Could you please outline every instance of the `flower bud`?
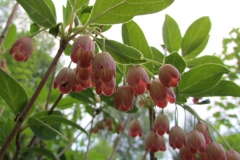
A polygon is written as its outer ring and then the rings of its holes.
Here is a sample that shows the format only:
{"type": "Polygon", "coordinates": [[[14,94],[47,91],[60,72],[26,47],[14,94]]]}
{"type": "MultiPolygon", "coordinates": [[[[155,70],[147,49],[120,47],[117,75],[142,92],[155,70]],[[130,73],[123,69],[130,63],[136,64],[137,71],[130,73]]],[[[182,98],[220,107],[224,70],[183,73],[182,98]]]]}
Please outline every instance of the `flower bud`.
{"type": "Polygon", "coordinates": [[[142,135],[142,127],[139,120],[135,119],[134,119],[130,122],[129,131],[129,135],[134,138],[137,136],[141,137],[142,135]]]}
{"type": "Polygon", "coordinates": [[[20,38],[12,45],[12,48],[11,48],[9,53],[13,56],[16,61],[27,61],[29,57],[33,54],[34,48],[34,44],[32,38],[31,38],[27,36],[24,36],[20,38]]]}
{"type": "Polygon", "coordinates": [[[226,153],[224,149],[220,143],[216,142],[212,142],[207,146],[206,151],[207,154],[209,159],[212,160],[227,160],[226,155],[226,153]]]}
{"type": "Polygon", "coordinates": [[[240,154],[234,150],[228,150],[230,151],[226,151],[226,156],[227,160],[240,160],[240,154]]]}
{"type": "Polygon", "coordinates": [[[150,85],[150,81],[147,73],[141,66],[134,66],[132,67],[128,70],[128,72],[126,78],[126,80],[129,86],[131,86],[132,89],[135,94],[140,95],[146,92],[150,85]]]}
{"type": "Polygon", "coordinates": [[[165,140],[163,136],[159,136],[159,135],[152,131],[150,131],[147,136],[146,141],[146,151],[155,152],[160,151],[158,150],[163,151],[167,150],[166,149],[166,144],[165,140]]]}
{"type": "Polygon", "coordinates": [[[94,57],[95,45],[93,41],[89,36],[79,36],[75,41],[72,46],[71,53],[70,58],[71,56],[71,60],[75,63],[79,63],[77,64],[81,67],[89,67],[91,65],[93,57],[94,57]]]}
{"type": "Polygon", "coordinates": [[[57,75],[54,82],[54,87],[55,89],[58,88],[60,92],[64,94],[68,93],[72,90],[74,90],[77,82],[76,80],[76,76],[74,70],[70,68],[66,67],[64,68],[62,68],[57,75]]]}
{"type": "Polygon", "coordinates": [[[197,130],[203,134],[205,138],[206,142],[206,146],[207,145],[211,142],[211,137],[209,132],[208,127],[205,123],[199,122],[201,123],[197,123],[196,126],[196,130],[197,130]]]}
{"type": "Polygon", "coordinates": [[[178,126],[175,126],[171,128],[169,135],[169,142],[170,146],[174,149],[176,148],[180,149],[182,146],[186,146],[186,137],[184,132],[183,129],[178,126]]]}
{"type": "Polygon", "coordinates": [[[132,110],[134,104],[134,100],[135,100],[134,94],[129,86],[120,86],[116,91],[114,95],[114,105],[117,110],[127,111],[132,110]]]}
{"type": "Polygon", "coordinates": [[[159,79],[161,83],[167,87],[176,87],[178,86],[178,82],[181,80],[181,76],[179,72],[173,65],[169,64],[164,64],[166,65],[162,65],[159,69],[159,79]]]}
{"type": "Polygon", "coordinates": [[[158,133],[160,135],[164,135],[164,133],[169,133],[169,127],[170,123],[166,115],[165,115],[161,113],[160,112],[154,121],[154,125],[153,123],[154,127],[154,132],[158,133]]]}
{"type": "Polygon", "coordinates": [[[180,152],[180,156],[181,160],[196,160],[195,154],[193,154],[187,146],[183,146],[180,150],[179,154],[180,152]]]}
{"type": "Polygon", "coordinates": [[[191,152],[195,154],[198,151],[202,153],[204,153],[206,149],[206,142],[204,137],[202,133],[196,130],[192,130],[194,131],[189,132],[187,136],[187,145],[191,152]]]}
{"type": "Polygon", "coordinates": [[[205,152],[203,153],[199,153],[199,160],[210,160],[208,157],[207,153],[205,152]]]}

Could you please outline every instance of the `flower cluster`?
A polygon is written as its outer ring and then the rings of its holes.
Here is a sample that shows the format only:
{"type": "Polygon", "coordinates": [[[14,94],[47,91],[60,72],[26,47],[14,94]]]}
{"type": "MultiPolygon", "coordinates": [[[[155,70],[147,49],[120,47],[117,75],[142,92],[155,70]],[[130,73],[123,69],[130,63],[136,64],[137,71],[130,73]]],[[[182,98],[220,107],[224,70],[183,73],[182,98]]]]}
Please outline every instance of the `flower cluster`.
{"type": "Polygon", "coordinates": [[[64,68],[60,70],[54,81],[54,88],[58,88],[60,92],[65,94],[71,92],[69,91],[75,92],[79,92],[93,86],[96,87],[97,94],[103,94],[107,96],[112,95],[115,91],[115,86],[116,82],[115,78],[116,74],[116,64],[114,60],[108,52],[99,53],[95,55],[94,53],[95,49],[95,45],[93,40],[88,36],[81,36],[76,39],[77,40],[73,43],[70,56],[72,61],[77,64],[75,69],[68,68],[68,69],[64,68]]]}

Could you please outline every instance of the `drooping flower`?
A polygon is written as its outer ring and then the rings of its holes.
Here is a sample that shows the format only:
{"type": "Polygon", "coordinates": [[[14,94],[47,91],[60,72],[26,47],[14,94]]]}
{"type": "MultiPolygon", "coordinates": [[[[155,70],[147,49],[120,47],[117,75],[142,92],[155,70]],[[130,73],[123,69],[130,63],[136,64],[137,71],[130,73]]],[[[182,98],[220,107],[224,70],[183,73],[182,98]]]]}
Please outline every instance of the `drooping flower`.
{"type": "Polygon", "coordinates": [[[240,154],[234,150],[228,150],[230,151],[226,151],[226,156],[227,160],[240,160],[240,154]]]}
{"type": "Polygon", "coordinates": [[[140,95],[144,93],[148,90],[150,86],[150,82],[147,72],[140,66],[135,66],[131,67],[128,71],[126,78],[126,80],[129,86],[131,86],[132,89],[135,94],[140,95]]]}
{"type": "Polygon", "coordinates": [[[154,125],[153,123],[154,127],[154,132],[155,132],[160,135],[164,135],[164,133],[169,133],[169,127],[170,123],[166,115],[161,113],[160,112],[154,121],[154,125]]]}
{"type": "Polygon", "coordinates": [[[120,86],[116,91],[114,95],[114,105],[117,110],[127,111],[132,110],[134,103],[135,98],[134,95],[133,91],[132,91],[130,86],[120,86]]]}
{"type": "Polygon", "coordinates": [[[154,79],[151,83],[149,91],[150,93],[150,95],[155,104],[156,105],[161,108],[165,108],[167,106],[168,102],[173,103],[175,102],[175,95],[171,87],[169,88],[163,85],[158,79],[154,79]]]}
{"type": "Polygon", "coordinates": [[[130,122],[129,131],[129,135],[134,138],[137,136],[141,137],[142,135],[142,127],[140,121],[136,119],[134,119],[130,122]]]}
{"type": "Polygon", "coordinates": [[[199,123],[197,123],[196,126],[196,130],[197,130],[203,134],[205,138],[206,142],[206,146],[207,145],[211,142],[211,138],[210,133],[206,124],[201,122],[199,123]]]}
{"type": "Polygon", "coordinates": [[[114,79],[116,75],[116,64],[114,60],[111,55],[107,52],[103,52],[98,54],[94,57],[92,64],[93,74],[93,76],[95,81],[100,81],[104,83],[108,83],[112,81],[113,77],[114,79]]]}
{"type": "Polygon", "coordinates": [[[31,38],[27,36],[24,36],[20,38],[12,45],[12,48],[11,48],[9,53],[13,56],[16,61],[27,61],[29,57],[33,54],[34,48],[34,44],[32,38],[31,38]]]}
{"type": "Polygon", "coordinates": [[[176,148],[180,149],[182,146],[186,146],[186,137],[184,132],[183,129],[178,126],[173,126],[175,127],[172,127],[169,133],[169,142],[170,146],[174,149],[176,148]]]}
{"type": "Polygon", "coordinates": [[[165,151],[166,149],[166,143],[164,137],[159,135],[152,131],[149,131],[149,132],[146,139],[146,151],[155,152],[160,151],[158,150],[162,151],[165,151]]]}
{"type": "Polygon", "coordinates": [[[116,89],[115,90],[115,85],[116,81],[114,77],[111,82],[107,83],[102,83],[101,81],[97,81],[95,82],[96,92],[98,95],[101,95],[102,93],[106,96],[110,96],[114,93],[116,89]]]}
{"type": "Polygon", "coordinates": [[[122,131],[123,131],[124,127],[122,123],[119,123],[117,127],[117,131],[116,132],[118,133],[122,131]]]}
{"type": "Polygon", "coordinates": [[[77,79],[82,80],[86,80],[90,79],[90,78],[92,74],[92,66],[91,65],[88,67],[83,67],[77,66],[76,71],[77,79]]]}
{"type": "Polygon", "coordinates": [[[174,87],[178,86],[178,82],[181,80],[181,76],[178,70],[179,69],[176,69],[173,65],[169,64],[164,64],[166,65],[162,65],[159,69],[159,74],[158,72],[159,78],[159,79],[163,85],[167,86],[168,87],[174,87]]]}
{"type": "Polygon", "coordinates": [[[187,146],[183,146],[180,150],[180,154],[181,160],[196,160],[195,154],[193,154],[187,146]]]}
{"type": "Polygon", "coordinates": [[[92,60],[94,56],[95,45],[92,39],[88,36],[79,36],[75,41],[72,46],[71,53],[70,58],[71,56],[71,60],[75,63],[79,63],[77,64],[81,67],[89,67],[91,65],[92,61],[92,60]]]}
{"type": "Polygon", "coordinates": [[[202,153],[199,153],[199,159],[202,160],[209,160],[208,156],[206,152],[202,153]]]}
{"type": "Polygon", "coordinates": [[[200,153],[204,153],[206,149],[206,142],[203,134],[200,132],[196,130],[192,130],[194,131],[189,132],[187,136],[187,145],[191,152],[195,154],[198,150],[200,153]]]}
{"type": "Polygon", "coordinates": [[[61,69],[57,75],[54,82],[54,87],[55,89],[58,88],[60,92],[64,94],[68,93],[72,90],[73,91],[75,91],[76,87],[77,79],[76,81],[76,76],[74,70],[68,67],[65,67],[61,69]]]}
{"type": "Polygon", "coordinates": [[[208,156],[209,160],[227,160],[226,155],[226,153],[224,149],[220,143],[216,142],[212,142],[207,146],[206,151],[206,152],[208,156]]]}

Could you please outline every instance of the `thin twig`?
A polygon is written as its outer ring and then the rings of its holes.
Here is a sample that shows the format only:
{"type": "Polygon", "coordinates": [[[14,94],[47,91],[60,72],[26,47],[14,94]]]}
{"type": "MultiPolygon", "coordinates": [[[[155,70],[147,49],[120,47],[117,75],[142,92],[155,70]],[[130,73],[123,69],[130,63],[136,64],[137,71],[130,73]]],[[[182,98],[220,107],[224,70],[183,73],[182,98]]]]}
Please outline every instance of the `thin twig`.
{"type": "Polygon", "coordinates": [[[63,94],[61,92],[61,95],[60,93],[58,97],[51,108],[48,113],[48,115],[51,115],[57,105],[62,98],[63,94]]]}
{"type": "Polygon", "coordinates": [[[21,137],[20,139],[20,134],[17,134],[16,137],[16,151],[12,160],[18,160],[18,156],[19,156],[22,144],[24,140],[25,136],[24,133],[21,137]]]}
{"type": "Polygon", "coordinates": [[[145,151],[145,153],[142,159],[142,160],[146,160],[146,157],[148,153],[148,151],[145,151]]]}
{"type": "MultiPolygon", "coordinates": [[[[155,112],[153,108],[151,108],[153,107],[149,108],[149,119],[150,131],[154,130],[153,129],[153,122],[155,119],[155,112]]],[[[149,152],[150,156],[150,160],[155,160],[155,153],[153,152],[149,152]]]]}
{"type": "Polygon", "coordinates": [[[66,47],[69,41],[63,40],[59,42],[61,43],[60,44],[59,49],[55,57],[49,67],[44,76],[39,84],[32,97],[21,114],[20,115],[14,127],[10,133],[8,137],[2,146],[0,150],[0,159],[2,158],[8,147],[17,133],[22,124],[32,107],[42,89],[53,70],[56,66],[59,59],[66,47]]]}
{"type": "Polygon", "coordinates": [[[56,66],[53,71],[51,80],[49,88],[49,90],[46,102],[45,107],[46,111],[48,108],[48,104],[49,104],[52,91],[53,86],[52,88],[55,76],[56,68],[56,66]]]}
{"type": "Polygon", "coordinates": [[[11,13],[8,19],[5,27],[0,38],[0,49],[2,45],[5,37],[7,33],[12,22],[14,16],[17,10],[19,3],[15,3],[15,4],[11,13]]]}
{"type": "Polygon", "coordinates": [[[120,141],[122,137],[126,127],[130,120],[131,116],[130,114],[129,114],[127,119],[124,125],[124,127],[121,133],[120,134],[116,144],[112,153],[109,159],[110,160],[112,160],[115,154],[120,143],[120,141]]]}

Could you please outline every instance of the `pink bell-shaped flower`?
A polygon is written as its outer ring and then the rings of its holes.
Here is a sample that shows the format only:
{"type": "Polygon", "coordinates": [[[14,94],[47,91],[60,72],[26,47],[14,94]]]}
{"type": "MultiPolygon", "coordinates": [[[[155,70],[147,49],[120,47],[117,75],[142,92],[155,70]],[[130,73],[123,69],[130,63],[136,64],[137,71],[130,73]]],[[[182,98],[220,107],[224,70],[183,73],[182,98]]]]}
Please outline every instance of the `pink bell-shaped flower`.
{"type": "Polygon", "coordinates": [[[193,154],[187,146],[183,146],[180,150],[179,154],[180,152],[180,156],[181,160],[196,160],[195,154],[193,154]]]}
{"type": "Polygon", "coordinates": [[[86,80],[90,79],[90,78],[92,74],[92,66],[91,65],[88,67],[83,67],[77,66],[76,71],[77,79],[82,80],[86,80]]]}
{"type": "Polygon", "coordinates": [[[194,131],[189,132],[187,136],[187,145],[191,152],[195,154],[198,150],[200,153],[204,153],[206,149],[206,142],[203,134],[200,132],[196,130],[192,130],[194,131]]]}
{"type": "Polygon", "coordinates": [[[94,57],[95,45],[92,39],[88,36],[79,36],[75,41],[72,46],[71,53],[70,58],[71,56],[71,60],[75,63],[79,63],[77,64],[81,67],[89,67],[91,65],[93,57],[94,57]]]}
{"type": "Polygon", "coordinates": [[[209,160],[208,156],[206,152],[202,153],[199,153],[199,160],[209,160]]]}
{"type": "Polygon", "coordinates": [[[159,78],[159,79],[163,85],[167,86],[168,87],[176,87],[178,86],[178,82],[181,80],[181,76],[178,70],[179,69],[176,69],[173,65],[169,64],[164,64],[166,65],[162,65],[159,69],[159,74],[158,72],[159,78]]]}
{"type": "Polygon", "coordinates": [[[220,143],[216,142],[212,142],[207,146],[206,151],[206,152],[208,156],[209,160],[227,160],[226,155],[226,153],[224,149],[220,143]]]}
{"type": "Polygon", "coordinates": [[[111,55],[107,52],[101,52],[103,53],[98,53],[94,58],[92,63],[93,75],[95,81],[100,81],[104,83],[108,83],[112,81],[113,77],[114,79],[116,75],[116,64],[114,60],[111,55]]]}
{"type": "Polygon", "coordinates": [[[230,151],[226,151],[226,156],[227,160],[240,160],[240,154],[234,150],[228,150],[230,151]]]}
{"type": "Polygon", "coordinates": [[[150,131],[147,136],[146,141],[146,151],[155,152],[160,151],[158,150],[163,151],[167,150],[166,149],[166,144],[165,140],[163,136],[159,136],[159,135],[152,131],[150,131]]]}
{"type": "Polygon", "coordinates": [[[116,91],[114,94],[114,105],[117,110],[127,111],[132,110],[134,103],[135,98],[130,86],[120,86],[116,91]]]}
{"type": "Polygon", "coordinates": [[[116,89],[115,88],[115,84],[116,82],[114,77],[111,82],[107,83],[108,84],[103,83],[100,81],[95,82],[96,90],[97,94],[100,95],[103,93],[105,96],[110,96],[114,93],[116,89]]]}
{"type": "Polygon", "coordinates": [[[29,57],[33,54],[34,48],[34,44],[32,38],[31,38],[27,36],[24,36],[20,38],[16,41],[15,42],[12,46],[12,48],[11,48],[9,53],[13,56],[16,61],[27,61],[29,57]]]}
{"type": "Polygon", "coordinates": [[[74,70],[68,67],[64,67],[66,68],[62,68],[57,75],[54,82],[54,87],[55,89],[58,88],[60,92],[64,94],[68,93],[72,90],[74,91],[76,88],[75,87],[77,84],[76,76],[74,70]]]}
{"type": "Polygon", "coordinates": [[[152,99],[157,106],[161,108],[165,108],[167,106],[168,102],[173,103],[174,103],[176,98],[174,93],[172,89],[173,88],[169,88],[163,85],[158,79],[154,79],[151,83],[149,91],[150,93],[150,95],[152,99]]]}
{"type": "Polygon", "coordinates": [[[150,82],[147,72],[140,66],[135,66],[131,67],[128,71],[126,78],[126,80],[129,86],[131,86],[132,89],[135,94],[140,95],[144,93],[148,90],[150,86],[150,82]]]}
{"type": "Polygon", "coordinates": [[[153,123],[154,127],[154,132],[155,132],[160,135],[164,135],[165,133],[169,133],[169,127],[170,123],[166,115],[161,113],[160,112],[154,121],[154,125],[153,123]]]}
{"type": "Polygon", "coordinates": [[[129,131],[129,135],[134,138],[137,136],[141,137],[142,135],[142,127],[139,120],[135,119],[134,119],[130,122],[129,131]]]}
{"type": "Polygon", "coordinates": [[[205,123],[199,122],[201,123],[197,123],[196,126],[196,130],[197,130],[203,134],[205,138],[206,142],[206,146],[207,145],[211,142],[211,138],[207,125],[205,123]]]}
{"type": "Polygon", "coordinates": [[[169,133],[169,144],[173,149],[178,148],[179,150],[182,146],[186,146],[186,137],[184,132],[183,129],[178,126],[173,126],[175,127],[172,127],[169,133]]]}

